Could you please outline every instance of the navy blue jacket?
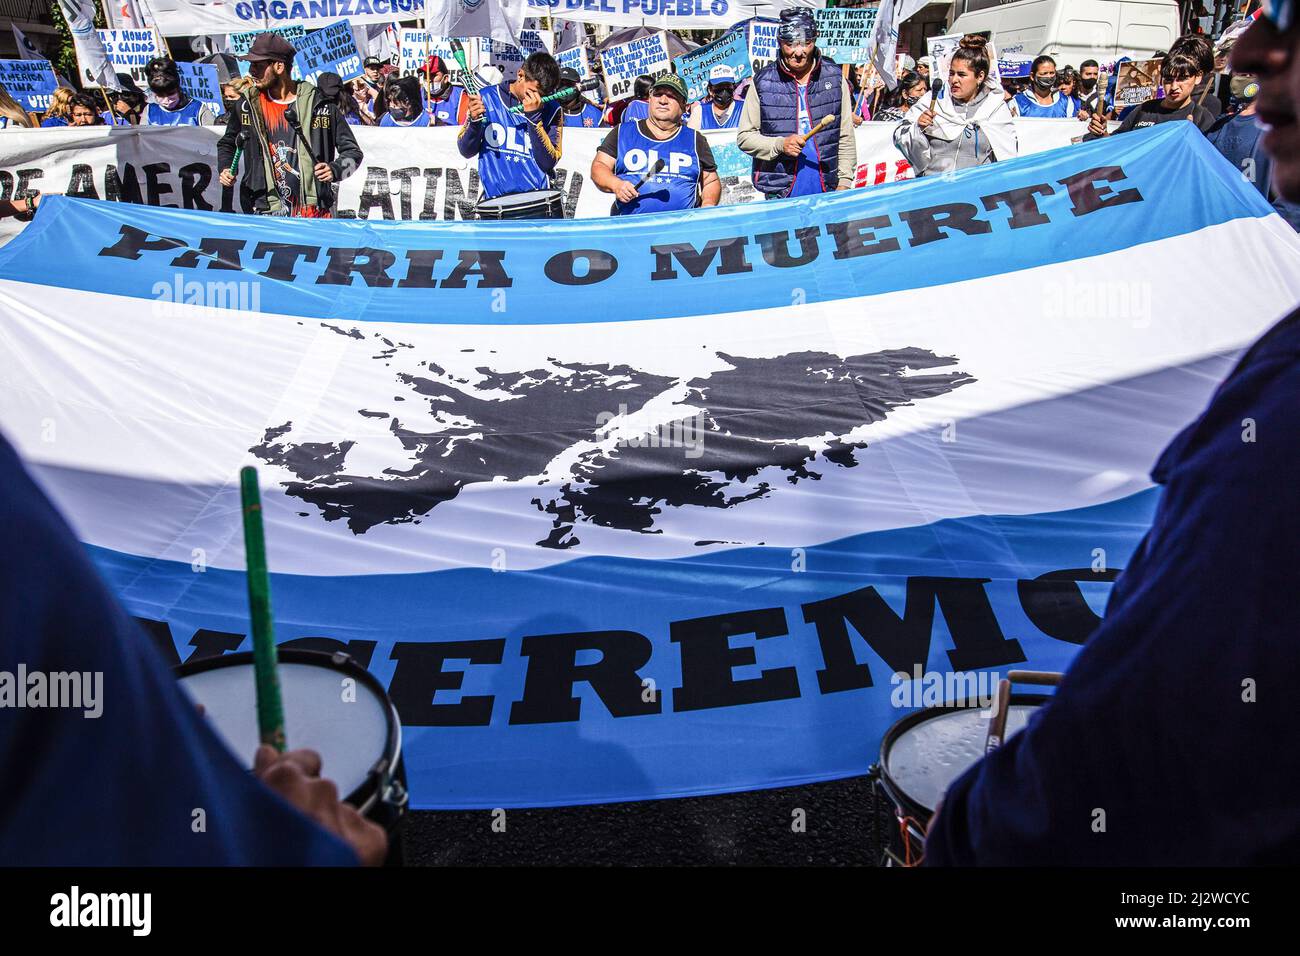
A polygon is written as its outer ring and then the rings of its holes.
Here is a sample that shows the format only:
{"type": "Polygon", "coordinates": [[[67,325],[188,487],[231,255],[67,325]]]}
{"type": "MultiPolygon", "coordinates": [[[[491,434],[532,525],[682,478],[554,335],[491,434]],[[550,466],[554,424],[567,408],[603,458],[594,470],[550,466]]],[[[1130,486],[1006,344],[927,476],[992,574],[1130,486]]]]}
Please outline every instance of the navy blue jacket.
{"type": "MultiPolygon", "coordinates": [[[[778,59],[758,72],[753,81],[761,106],[760,133],[765,136],[789,136],[797,132],[798,105],[795,80],[778,59]]],[[[840,116],[842,101],[842,74],[839,66],[818,52],[818,62],[809,74],[806,91],[810,116],[817,117],[831,114],[840,116]]],[[[762,193],[784,195],[791,189],[796,169],[796,158],[782,155],[773,160],[753,160],[753,183],[762,193]]],[[[813,141],[826,191],[836,190],[838,183],[838,161],[840,125],[837,121],[814,136],[813,141]]]]}

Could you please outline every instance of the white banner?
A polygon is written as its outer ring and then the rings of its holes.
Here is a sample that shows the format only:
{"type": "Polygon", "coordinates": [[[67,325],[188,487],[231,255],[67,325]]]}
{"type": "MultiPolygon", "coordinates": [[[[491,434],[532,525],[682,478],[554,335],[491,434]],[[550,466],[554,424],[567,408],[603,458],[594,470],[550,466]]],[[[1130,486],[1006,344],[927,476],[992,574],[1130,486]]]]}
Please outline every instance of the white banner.
{"type": "Polygon", "coordinates": [[[599,53],[605,78],[606,92],[611,102],[627,98],[632,95],[636,78],[641,75],[657,76],[671,71],[671,59],[663,31],[607,47],[599,53]]]}
{"type": "MultiPolygon", "coordinates": [[[[6,132],[0,140],[0,200],[30,188],[45,192],[180,208],[239,210],[234,190],[222,190],[217,180],[216,147],[221,128],[55,128],[6,132]]],[[[407,129],[352,127],[365,154],[360,170],[341,184],[338,211],[340,218],[441,220],[468,218],[480,191],[475,161],[462,158],[455,145],[456,130],[450,127],[407,129]]],[[[588,175],[598,146],[609,130],[567,129],[557,179],[569,217],[607,217],[613,199],[593,186],[588,175]]],[[[892,144],[893,124],[867,122],[857,128],[858,185],[872,186],[912,177],[912,170],[892,144]]],[[[750,159],[734,145],[734,129],[707,133],[723,184],[723,204],[740,204],[761,198],[750,182],[750,159]]],[[[1066,145],[1085,130],[1076,119],[1016,119],[1021,155],[1066,145]]],[[[0,220],[0,245],[17,235],[23,224],[12,218],[0,220]]]]}
{"type": "Polygon", "coordinates": [[[158,34],[152,29],[97,30],[109,61],[116,72],[129,74],[140,89],[148,87],[144,67],[151,60],[164,54],[164,48],[158,34]]]}
{"type": "Polygon", "coordinates": [[[541,17],[546,15],[571,20],[618,26],[646,26],[671,30],[694,29],[722,30],[752,17],[777,18],[783,9],[800,6],[816,9],[825,7],[825,0],[770,0],[766,2],[745,3],[740,0],[526,0],[530,15],[541,17]]]}
{"type": "Polygon", "coordinates": [[[234,33],[261,30],[273,27],[294,25],[310,28],[324,27],[343,18],[354,24],[408,21],[424,18],[424,0],[237,0],[230,2],[199,0],[148,0],[148,6],[161,33],[166,36],[234,33]]]}

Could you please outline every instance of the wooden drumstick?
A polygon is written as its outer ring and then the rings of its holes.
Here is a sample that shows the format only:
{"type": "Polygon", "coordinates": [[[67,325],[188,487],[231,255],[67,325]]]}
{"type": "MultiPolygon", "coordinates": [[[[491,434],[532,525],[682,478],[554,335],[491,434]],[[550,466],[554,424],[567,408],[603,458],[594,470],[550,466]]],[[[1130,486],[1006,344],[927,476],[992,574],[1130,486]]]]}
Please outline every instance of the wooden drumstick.
{"type": "Polygon", "coordinates": [[[805,146],[809,139],[825,129],[836,120],[835,114],[828,114],[821,119],[815,126],[806,133],[796,135],[801,149],[805,146]]]}
{"type": "Polygon", "coordinates": [[[1031,684],[1049,686],[1058,686],[1065,675],[1061,672],[1031,671],[1021,670],[1013,670],[1008,672],[1007,679],[1010,683],[1031,684]]]}
{"type": "Polygon", "coordinates": [[[995,702],[995,711],[991,718],[985,749],[986,754],[1002,745],[1008,716],[1011,681],[1005,678],[999,681],[995,702]]]}
{"type": "Polygon", "coordinates": [[[245,466],[240,474],[247,580],[251,622],[258,726],[260,743],[272,745],[279,753],[287,750],[283,710],[277,670],[277,657],[269,595],[269,583],[257,470],[251,466],[245,466]]]}

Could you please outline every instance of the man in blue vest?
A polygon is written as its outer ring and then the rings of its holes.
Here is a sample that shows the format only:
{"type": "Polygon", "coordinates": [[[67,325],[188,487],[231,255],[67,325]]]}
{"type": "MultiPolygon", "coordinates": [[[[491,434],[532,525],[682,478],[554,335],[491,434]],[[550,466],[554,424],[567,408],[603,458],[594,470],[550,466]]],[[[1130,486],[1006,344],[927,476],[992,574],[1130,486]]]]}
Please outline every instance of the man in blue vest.
{"type": "Polygon", "coordinates": [[[710,71],[708,82],[708,99],[695,105],[692,109],[690,124],[694,129],[711,130],[735,128],[739,125],[742,108],[735,98],[736,83],[734,69],[724,64],[720,64],[713,67],[710,71]]]}
{"type": "Polygon", "coordinates": [[[1057,67],[1053,58],[1046,55],[1036,57],[1031,66],[1031,85],[1029,89],[1017,94],[1012,98],[1016,113],[1023,117],[1058,118],[1070,118],[1078,113],[1078,101],[1072,96],[1064,95],[1055,89],[1057,81],[1057,67]]]}
{"type": "Polygon", "coordinates": [[[667,74],[655,80],[648,98],[650,117],[633,123],[621,123],[610,132],[600,146],[590,171],[591,180],[601,191],[613,194],[617,200],[611,212],[614,216],[685,209],[717,205],[721,195],[721,184],[710,148],[703,134],[682,124],[687,102],[687,91],[684,81],[676,74],[667,74]]]}
{"type": "Polygon", "coordinates": [[[159,57],[149,61],[145,67],[149,87],[155,98],[154,102],[148,104],[144,119],[145,125],[156,126],[215,126],[215,115],[207,105],[186,95],[181,88],[178,70],[174,61],[166,57],[159,57]]]}
{"type": "Polygon", "coordinates": [[[769,199],[808,195],[852,188],[856,167],[856,153],[850,89],[838,66],[820,53],[815,44],[818,29],[810,9],[798,7],[783,10],[778,31],[779,55],[776,61],[759,71],[752,82],[753,94],[746,97],[738,129],[737,146],[752,157],[754,186],[769,199]],[[813,136],[805,136],[827,115],[836,120],[813,136]]]}
{"type": "Polygon", "coordinates": [[[602,110],[583,96],[579,86],[581,78],[577,71],[569,66],[560,70],[560,88],[571,87],[571,95],[559,101],[564,113],[564,127],[597,128],[605,125],[602,110]]]}
{"type": "Polygon", "coordinates": [[[560,71],[555,59],[541,50],[530,55],[519,69],[515,81],[484,88],[479,95],[468,96],[468,120],[457,137],[458,152],[465,158],[478,157],[478,172],[486,199],[551,188],[551,178],[562,149],[563,111],[558,102],[542,103],[542,98],[558,88],[560,71]],[[513,106],[522,106],[522,112],[510,112],[513,106]]]}

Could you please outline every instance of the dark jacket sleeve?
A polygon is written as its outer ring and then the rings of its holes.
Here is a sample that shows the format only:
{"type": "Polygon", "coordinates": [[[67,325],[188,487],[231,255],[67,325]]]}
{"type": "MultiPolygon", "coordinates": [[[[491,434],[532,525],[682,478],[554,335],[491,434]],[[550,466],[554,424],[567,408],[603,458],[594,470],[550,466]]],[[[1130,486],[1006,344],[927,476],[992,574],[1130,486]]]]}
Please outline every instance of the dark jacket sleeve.
{"type": "Polygon", "coordinates": [[[359,167],[363,160],[364,155],[350,126],[337,107],[331,106],[331,122],[334,134],[336,157],[330,164],[336,182],[342,181],[352,175],[359,167]]]}
{"type": "Polygon", "coordinates": [[[467,119],[465,123],[460,130],[457,137],[457,148],[463,158],[472,158],[480,152],[483,142],[486,123],[467,119]]]}
{"type": "Polygon", "coordinates": [[[217,159],[218,171],[229,168],[235,151],[237,137],[242,128],[242,122],[237,103],[227,111],[229,116],[226,126],[225,131],[218,141],[217,152],[217,159]]]}

